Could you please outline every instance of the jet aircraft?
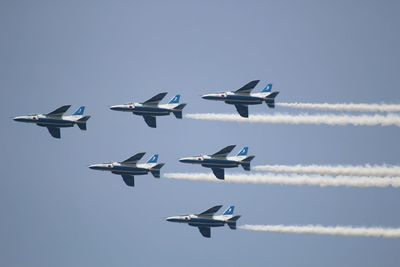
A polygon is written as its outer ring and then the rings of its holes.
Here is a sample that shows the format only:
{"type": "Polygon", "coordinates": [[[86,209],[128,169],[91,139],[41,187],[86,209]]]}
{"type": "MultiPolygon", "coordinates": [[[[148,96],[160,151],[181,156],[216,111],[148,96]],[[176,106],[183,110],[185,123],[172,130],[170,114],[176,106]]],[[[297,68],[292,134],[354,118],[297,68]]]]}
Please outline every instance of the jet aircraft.
{"type": "Polygon", "coordinates": [[[19,122],[34,123],[39,126],[46,127],[51,135],[55,138],[61,138],[60,128],[72,127],[76,124],[82,130],[87,130],[86,123],[91,116],[83,116],[85,108],[84,106],[81,106],[76,112],[69,116],[64,116],[64,114],[72,105],[65,105],[47,114],[36,114],[24,116],[19,116],[14,118],[14,120],[19,122]]]}
{"type": "Polygon", "coordinates": [[[137,175],[145,175],[150,172],[155,178],[160,178],[160,170],[164,165],[164,163],[157,163],[159,155],[157,154],[153,155],[146,163],[139,164],[137,163],[145,154],[145,152],[141,152],[121,162],[114,162],[99,164],[90,165],[89,168],[95,170],[109,171],[114,174],[121,175],[125,183],[129,186],[134,187],[135,183],[134,176],[137,175]]]}
{"type": "Polygon", "coordinates": [[[234,216],[233,215],[234,210],[234,206],[230,206],[222,215],[214,215],[223,205],[219,205],[211,208],[199,214],[195,214],[175,216],[169,217],[166,220],[170,222],[187,223],[189,226],[198,227],[199,230],[202,236],[209,238],[211,237],[211,227],[221,227],[226,224],[232,229],[236,229],[236,224],[237,220],[241,217],[240,215],[234,216]]]}
{"type": "Polygon", "coordinates": [[[163,92],[155,96],[144,102],[140,103],[131,103],[119,105],[115,105],[110,107],[111,110],[129,112],[131,112],[136,115],[143,116],[144,119],[147,125],[152,128],[156,128],[156,116],[163,116],[170,115],[170,112],[174,114],[177,119],[182,119],[182,111],[186,104],[179,104],[180,94],[175,96],[166,104],[159,104],[161,100],[165,97],[167,93],[163,92]]]}
{"type": "Polygon", "coordinates": [[[247,156],[248,151],[248,147],[244,147],[236,156],[228,157],[228,155],[235,147],[235,145],[230,145],[211,155],[206,155],[187,157],[179,159],[180,162],[184,163],[199,164],[204,167],[211,168],[215,176],[219,179],[224,179],[224,168],[232,168],[237,167],[241,165],[245,171],[250,171],[250,162],[256,156],[247,156]]]}
{"type": "Polygon", "coordinates": [[[255,80],[248,83],[239,89],[235,91],[230,91],[218,93],[206,94],[202,96],[203,99],[220,101],[224,101],[225,103],[235,105],[236,109],[241,116],[247,118],[248,116],[248,105],[260,104],[264,101],[268,107],[273,108],[275,107],[275,98],[280,92],[271,92],[272,88],[272,84],[268,84],[261,92],[257,93],[250,93],[256,86],[259,82],[259,80],[255,80]]]}

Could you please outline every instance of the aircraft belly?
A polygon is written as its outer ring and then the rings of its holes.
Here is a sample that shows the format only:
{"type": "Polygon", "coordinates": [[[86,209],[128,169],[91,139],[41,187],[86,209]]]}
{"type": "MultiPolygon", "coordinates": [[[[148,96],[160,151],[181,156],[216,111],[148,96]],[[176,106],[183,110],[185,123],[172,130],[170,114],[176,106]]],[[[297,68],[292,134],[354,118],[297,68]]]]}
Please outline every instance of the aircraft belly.
{"type": "Polygon", "coordinates": [[[144,116],[144,115],[151,116],[162,116],[169,115],[170,113],[170,111],[165,109],[159,108],[158,108],[138,107],[131,111],[134,113],[134,114],[144,116]]]}
{"type": "Polygon", "coordinates": [[[229,98],[224,101],[228,104],[232,104],[236,105],[237,104],[248,105],[261,104],[263,100],[257,97],[245,96],[234,96],[236,97],[229,98]]]}
{"type": "Polygon", "coordinates": [[[70,121],[56,120],[51,120],[47,119],[45,120],[39,120],[37,123],[38,126],[47,127],[61,128],[66,127],[73,127],[74,125],[74,123],[70,121]]]}
{"type": "Polygon", "coordinates": [[[217,227],[224,226],[225,223],[224,222],[212,220],[192,219],[189,223],[190,226],[199,227],[217,227]]]}
{"type": "Polygon", "coordinates": [[[148,171],[144,169],[136,168],[118,167],[114,167],[114,169],[112,171],[113,173],[118,174],[122,174],[139,175],[144,175],[148,173],[148,171]]]}
{"type": "Polygon", "coordinates": [[[208,160],[210,161],[206,161],[203,163],[202,164],[203,167],[214,168],[233,168],[238,166],[238,163],[233,161],[228,161],[212,160],[208,160]]]}

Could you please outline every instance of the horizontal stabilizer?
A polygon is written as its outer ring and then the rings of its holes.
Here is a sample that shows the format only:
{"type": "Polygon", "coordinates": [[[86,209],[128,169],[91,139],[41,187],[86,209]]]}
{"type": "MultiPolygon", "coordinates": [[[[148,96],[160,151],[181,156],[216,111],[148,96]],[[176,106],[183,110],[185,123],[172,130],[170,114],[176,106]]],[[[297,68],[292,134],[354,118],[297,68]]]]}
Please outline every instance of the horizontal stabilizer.
{"type": "Polygon", "coordinates": [[[158,105],[161,100],[167,95],[167,92],[162,92],[164,93],[160,93],[156,95],[144,102],[143,103],[143,104],[154,105],[158,105]]]}
{"type": "Polygon", "coordinates": [[[135,186],[135,182],[134,177],[135,176],[131,175],[122,174],[121,177],[122,175],[123,181],[124,181],[126,185],[133,187],[135,186]]]}
{"type": "Polygon", "coordinates": [[[138,162],[145,154],[145,152],[141,152],[139,153],[138,153],[127,159],[122,162],[123,163],[134,164],[138,162]]]}
{"type": "Polygon", "coordinates": [[[76,122],[78,126],[81,130],[87,130],[87,127],[86,122],[89,120],[90,116],[85,116],[83,117],[76,121],[76,122]]]}
{"type": "Polygon", "coordinates": [[[53,111],[47,114],[49,116],[61,116],[72,106],[70,105],[65,105],[61,107],[60,107],[53,111]]]}
{"type": "Polygon", "coordinates": [[[250,171],[250,164],[251,160],[252,160],[256,157],[254,156],[249,156],[247,157],[240,162],[240,163],[244,170],[249,171],[250,171]]]}
{"type": "Polygon", "coordinates": [[[275,108],[275,97],[280,93],[278,92],[274,92],[272,93],[266,97],[265,101],[268,107],[273,108],[275,108]]]}
{"type": "Polygon", "coordinates": [[[235,93],[248,94],[256,87],[259,82],[259,80],[256,80],[252,81],[248,83],[239,89],[235,91],[235,93]]]}
{"type": "Polygon", "coordinates": [[[210,208],[203,212],[197,215],[208,216],[212,216],[221,209],[222,205],[218,205],[216,206],[215,206],[211,208],[210,208]]]}
{"type": "Polygon", "coordinates": [[[181,104],[179,105],[174,108],[173,109],[172,111],[176,118],[181,119],[182,119],[182,112],[183,108],[187,105],[185,104],[181,104]]]}
{"type": "Polygon", "coordinates": [[[235,229],[237,228],[236,225],[237,220],[242,216],[238,215],[236,216],[235,216],[228,220],[227,223],[230,228],[231,229],[235,229]]]}
{"type": "Polygon", "coordinates": [[[162,163],[160,163],[156,165],[150,169],[150,171],[155,178],[160,178],[160,169],[166,164],[162,163]]]}
{"type": "Polygon", "coordinates": [[[217,152],[213,154],[212,155],[212,156],[217,157],[225,157],[234,149],[236,145],[230,145],[226,147],[225,147],[217,152]]]}

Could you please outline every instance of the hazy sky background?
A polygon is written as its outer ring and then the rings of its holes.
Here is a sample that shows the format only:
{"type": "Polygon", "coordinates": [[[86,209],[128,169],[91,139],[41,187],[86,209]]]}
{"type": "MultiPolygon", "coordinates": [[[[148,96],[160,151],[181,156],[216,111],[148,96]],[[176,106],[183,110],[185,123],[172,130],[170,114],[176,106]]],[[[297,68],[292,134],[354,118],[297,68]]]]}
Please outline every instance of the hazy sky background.
{"type": "MultiPolygon", "coordinates": [[[[400,37],[400,1],[62,1],[4,1],[0,2],[0,109],[1,115],[0,244],[0,266],[203,266],[207,265],[246,266],[400,266],[400,240],[303,235],[267,234],[222,228],[212,229],[212,239],[203,239],[196,228],[165,222],[167,216],[201,211],[217,204],[235,204],[242,217],[238,224],[313,224],[400,227],[400,189],[378,189],[332,188],[221,184],[155,179],[151,175],[136,177],[136,188],[127,187],[119,176],[88,169],[89,164],[125,159],[138,152],[159,153],[161,161],[167,163],[162,172],[196,172],[209,170],[177,162],[177,158],[203,153],[212,153],[229,144],[248,145],[251,153],[257,155],[252,164],[399,164],[399,127],[355,127],[264,125],[178,120],[174,116],[158,118],[158,129],[148,128],[141,117],[109,110],[109,105],[145,100],[162,91],[170,92],[166,100],[179,92],[188,105],[183,112],[236,112],[233,106],[201,99],[200,94],[224,90],[234,90],[253,79],[262,79],[257,91],[270,81],[280,93],[277,101],[399,103],[400,37]],[[87,133],[76,128],[62,129],[62,140],[53,139],[45,128],[14,122],[11,118],[18,115],[49,112],[63,104],[73,104],[71,111],[85,104],[90,118],[87,133]]],[[[250,107],[250,113],[272,113],[265,105],[250,107]]],[[[227,173],[244,172],[240,167],[227,173]]],[[[277,108],[277,112],[297,112],[277,108]]]]}

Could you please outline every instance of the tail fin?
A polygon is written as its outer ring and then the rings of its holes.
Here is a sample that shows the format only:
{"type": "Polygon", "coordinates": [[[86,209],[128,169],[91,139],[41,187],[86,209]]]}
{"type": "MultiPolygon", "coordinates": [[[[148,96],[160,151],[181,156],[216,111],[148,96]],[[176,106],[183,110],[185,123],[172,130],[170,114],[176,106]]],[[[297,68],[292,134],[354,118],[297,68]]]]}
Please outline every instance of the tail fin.
{"type": "Polygon", "coordinates": [[[167,103],[170,104],[178,104],[180,100],[181,95],[180,97],[180,95],[176,95],[167,103]]]}
{"type": "Polygon", "coordinates": [[[254,156],[249,156],[247,157],[240,162],[240,163],[244,170],[249,171],[250,171],[250,164],[251,160],[252,160],[256,157],[254,156]]]}
{"type": "Polygon", "coordinates": [[[80,108],[79,106],[79,109],[75,111],[76,112],[72,114],[74,115],[79,115],[79,116],[83,115],[85,110],[85,106],[81,106],[80,108]]]}
{"type": "Polygon", "coordinates": [[[179,105],[174,108],[173,109],[172,111],[176,118],[181,119],[182,119],[182,112],[183,108],[187,105],[185,104],[181,104],[179,105]]]}
{"type": "Polygon", "coordinates": [[[158,154],[154,154],[146,163],[157,163],[159,155],[158,154]]]}
{"type": "Polygon", "coordinates": [[[238,215],[236,216],[235,216],[228,220],[227,223],[231,230],[232,229],[236,229],[236,224],[237,220],[242,216],[238,215]]]}
{"type": "Polygon", "coordinates": [[[275,97],[280,93],[278,92],[274,92],[270,94],[265,98],[265,101],[268,106],[268,107],[273,108],[275,107],[275,97]]]}
{"type": "Polygon", "coordinates": [[[91,116],[85,116],[76,121],[76,123],[81,130],[87,130],[87,128],[86,124],[90,117],[91,116]]]}
{"type": "Polygon", "coordinates": [[[233,215],[234,210],[235,206],[229,206],[229,208],[222,214],[225,215],[233,215]]]}
{"type": "Polygon", "coordinates": [[[271,92],[272,88],[272,84],[271,83],[269,84],[263,89],[260,91],[264,93],[265,92],[271,92]]]}
{"type": "Polygon", "coordinates": [[[248,151],[248,147],[243,147],[241,151],[240,149],[240,152],[236,155],[239,156],[247,156],[248,151]]]}
{"type": "Polygon", "coordinates": [[[155,178],[160,178],[160,170],[164,165],[164,163],[159,163],[161,164],[158,164],[151,168],[150,171],[155,178]]]}

